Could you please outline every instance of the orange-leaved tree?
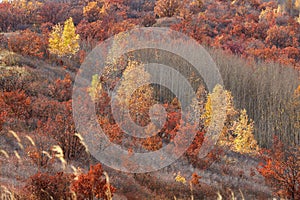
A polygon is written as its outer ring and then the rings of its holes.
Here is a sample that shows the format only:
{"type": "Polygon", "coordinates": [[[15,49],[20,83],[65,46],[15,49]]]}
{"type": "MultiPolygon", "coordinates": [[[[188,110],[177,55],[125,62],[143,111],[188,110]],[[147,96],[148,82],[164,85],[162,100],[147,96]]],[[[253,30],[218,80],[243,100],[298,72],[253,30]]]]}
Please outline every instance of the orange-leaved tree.
{"type": "Polygon", "coordinates": [[[258,168],[259,173],[264,176],[266,181],[272,188],[277,196],[284,198],[293,199],[293,200],[300,199],[300,148],[292,147],[284,147],[283,143],[279,139],[275,137],[272,148],[268,150],[263,150],[261,155],[263,160],[260,164],[258,168]]]}

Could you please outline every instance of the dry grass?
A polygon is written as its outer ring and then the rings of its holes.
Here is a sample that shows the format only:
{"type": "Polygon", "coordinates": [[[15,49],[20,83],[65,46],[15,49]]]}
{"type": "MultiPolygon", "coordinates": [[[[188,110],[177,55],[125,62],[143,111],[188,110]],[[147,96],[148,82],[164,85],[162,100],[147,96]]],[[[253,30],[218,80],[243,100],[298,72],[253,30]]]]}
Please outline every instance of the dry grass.
{"type": "Polygon", "coordinates": [[[16,195],[17,196],[14,192],[15,191],[10,190],[6,187],[4,186],[0,186],[0,200],[17,200],[17,199],[16,195]]]}

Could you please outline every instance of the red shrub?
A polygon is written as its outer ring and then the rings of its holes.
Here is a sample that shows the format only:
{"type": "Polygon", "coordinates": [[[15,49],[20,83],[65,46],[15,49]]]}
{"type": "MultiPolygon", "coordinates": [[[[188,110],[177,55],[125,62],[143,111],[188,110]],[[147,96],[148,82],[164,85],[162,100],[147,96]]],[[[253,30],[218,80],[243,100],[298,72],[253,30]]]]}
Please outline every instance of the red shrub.
{"type": "Polygon", "coordinates": [[[29,182],[26,187],[32,194],[33,195],[38,199],[48,200],[55,199],[71,199],[72,195],[72,193],[70,189],[71,181],[73,180],[74,176],[75,175],[68,174],[61,172],[60,172],[55,175],[50,175],[46,173],[38,173],[31,177],[30,176],[29,182]]]}
{"type": "Polygon", "coordinates": [[[72,185],[72,188],[76,194],[78,200],[90,199],[94,199],[94,197],[108,200],[109,198],[116,189],[108,183],[101,165],[97,163],[97,165],[91,167],[88,173],[86,174],[81,174],[78,178],[78,180],[74,181],[72,185]]]}
{"type": "Polygon", "coordinates": [[[47,48],[48,39],[43,37],[43,36],[29,30],[25,30],[20,33],[21,34],[16,34],[10,37],[8,42],[9,46],[10,49],[15,52],[27,56],[32,56],[41,58],[45,57],[48,53],[47,48]]]}

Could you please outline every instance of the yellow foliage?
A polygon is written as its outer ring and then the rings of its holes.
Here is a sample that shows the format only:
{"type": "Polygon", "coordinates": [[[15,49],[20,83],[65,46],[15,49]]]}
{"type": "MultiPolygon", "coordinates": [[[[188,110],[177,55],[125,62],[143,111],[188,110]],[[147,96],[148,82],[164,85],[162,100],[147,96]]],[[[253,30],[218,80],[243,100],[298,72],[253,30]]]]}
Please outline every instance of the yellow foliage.
{"type": "Polygon", "coordinates": [[[92,80],[91,85],[88,89],[89,94],[94,102],[96,101],[98,94],[98,92],[102,89],[102,85],[100,81],[99,82],[99,78],[98,74],[96,74],[92,76],[92,80]]]}
{"type": "MultiPolygon", "coordinates": [[[[143,66],[141,65],[136,61],[129,60],[126,70],[123,73],[123,79],[120,86],[117,91],[118,94],[121,99],[118,100],[123,103],[121,104],[124,105],[129,105],[131,99],[132,101],[133,97],[134,96],[127,96],[128,94],[132,92],[136,89],[140,90],[143,88],[136,88],[137,86],[142,84],[143,85],[147,83],[147,82],[150,83],[150,74],[146,72],[143,66]],[[133,72],[134,69],[134,74],[133,72]]],[[[143,94],[149,97],[152,95],[152,91],[147,90],[143,94]]]]}
{"type": "Polygon", "coordinates": [[[63,54],[62,53],[62,40],[61,36],[62,32],[62,26],[59,24],[54,26],[52,32],[50,33],[49,42],[49,51],[54,54],[59,55],[63,54]]]}
{"type": "Polygon", "coordinates": [[[178,182],[180,182],[184,184],[186,183],[186,181],[185,177],[181,176],[180,172],[179,171],[176,177],[175,176],[175,181],[178,182]]]}
{"type": "Polygon", "coordinates": [[[83,16],[87,18],[89,22],[92,22],[97,20],[100,19],[101,15],[102,9],[103,8],[99,7],[98,2],[92,1],[93,2],[89,2],[88,5],[83,8],[83,14],[85,15],[83,16]]]}
{"type": "Polygon", "coordinates": [[[207,98],[207,101],[205,105],[205,112],[202,116],[203,120],[204,118],[204,123],[205,127],[209,126],[211,119],[212,114],[211,99],[211,94],[209,94],[207,98]]]}
{"type": "Polygon", "coordinates": [[[141,125],[146,124],[150,120],[149,115],[149,110],[150,106],[154,104],[153,93],[153,89],[150,85],[150,74],[145,70],[144,65],[136,61],[129,60],[120,83],[121,83],[117,90],[118,97],[117,101],[120,106],[122,111],[128,109],[132,118],[133,118],[135,122],[141,125]]]}
{"type": "MultiPolygon", "coordinates": [[[[214,89],[212,93],[208,95],[207,101],[205,105],[205,111],[203,115],[201,116],[204,120],[204,124],[207,128],[211,122],[213,112],[218,113],[212,110],[212,103],[215,99],[220,98],[220,94],[224,92],[225,92],[226,100],[225,99],[226,103],[224,106],[226,106],[226,117],[222,131],[220,135],[219,142],[220,145],[227,145],[230,140],[229,132],[233,123],[234,120],[237,114],[237,112],[234,107],[233,102],[233,98],[230,92],[226,90],[225,90],[221,87],[219,86],[215,88],[214,89]]],[[[215,105],[218,106],[223,106],[221,105],[215,105]]]]}
{"type": "Polygon", "coordinates": [[[241,111],[241,113],[239,119],[235,128],[234,135],[236,135],[235,139],[234,140],[234,149],[239,152],[244,153],[255,153],[258,149],[257,141],[255,139],[253,135],[254,124],[253,121],[249,120],[245,109],[241,111]]]}
{"type": "Polygon", "coordinates": [[[295,8],[300,10],[300,0],[295,0],[295,4],[294,2],[295,8]]]}
{"type": "MultiPolygon", "coordinates": [[[[219,94],[224,92],[224,90],[222,86],[218,85],[213,89],[213,92],[207,95],[207,101],[205,105],[205,111],[201,118],[204,119],[204,123],[205,127],[208,127],[211,122],[212,116],[212,115],[214,111],[212,108],[213,101],[219,99],[219,94]]],[[[216,105],[216,108],[220,106],[222,105],[216,105]]]]}
{"type": "Polygon", "coordinates": [[[208,95],[207,101],[205,105],[205,113],[201,116],[204,120],[204,124],[206,128],[209,126],[212,120],[212,114],[217,112],[212,109],[212,102],[219,98],[221,93],[225,92],[226,96],[226,104],[222,105],[216,105],[219,106],[226,106],[226,117],[222,131],[218,140],[218,144],[222,146],[229,146],[233,148],[233,150],[243,153],[253,153],[258,150],[258,146],[256,141],[253,135],[254,126],[252,121],[249,122],[249,120],[245,110],[242,110],[238,119],[238,113],[234,107],[233,98],[230,92],[226,90],[219,86],[214,89],[212,93],[208,95]]]}
{"type": "Polygon", "coordinates": [[[70,56],[75,54],[79,49],[79,35],[75,33],[75,27],[72,18],[69,18],[69,19],[65,21],[63,29],[60,24],[54,26],[49,38],[49,51],[53,54],[55,54],[59,56],[70,56]]]}
{"type": "Polygon", "coordinates": [[[79,45],[78,41],[79,39],[79,35],[74,32],[76,31],[72,18],[69,18],[69,19],[65,21],[64,28],[62,35],[62,39],[63,43],[64,51],[66,54],[75,54],[79,49],[79,45]]]}
{"type": "Polygon", "coordinates": [[[297,18],[296,16],[295,19],[299,24],[300,22],[300,12],[297,18]]]}
{"type": "Polygon", "coordinates": [[[30,14],[34,11],[36,10],[44,4],[40,2],[35,0],[7,0],[2,2],[9,2],[13,5],[12,6],[20,9],[24,9],[26,12],[26,14],[30,14]]]}

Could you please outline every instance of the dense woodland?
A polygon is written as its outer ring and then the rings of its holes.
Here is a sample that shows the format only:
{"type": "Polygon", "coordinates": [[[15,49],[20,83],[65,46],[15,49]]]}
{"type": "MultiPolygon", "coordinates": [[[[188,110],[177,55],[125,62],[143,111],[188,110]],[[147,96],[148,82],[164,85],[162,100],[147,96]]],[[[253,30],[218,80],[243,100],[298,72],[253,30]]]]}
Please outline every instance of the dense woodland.
{"type": "Polygon", "coordinates": [[[23,0],[1,1],[0,6],[0,199],[161,199],[267,199],[278,198],[300,200],[300,84],[299,80],[300,60],[300,0],[277,1],[249,0],[155,0],[65,0],[61,1],[23,0]],[[182,104],[171,91],[158,85],[148,84],[141,86],[128,98],[125,92],[150,79],[150,74],[142,66],[146,55],[154,61],[166,62],[167,57],[151,50],[140,54],[123,55],[120,59],[108,62],[102,75],[94,74],[91,78],[89,86],[81,89],[88,92],[89,98],[83,105],[93,102],[96,108],[97,120],[109,140],[131,153],[156,151],[171,143],[179,149],[186,136],[195,135],[190,146],[176,162],[158,171],[146,173],[124,173],[105,166],[92,156],[82,134],[76,129],[73,117],[72,94],[75,77],[86,57],[98,44],[113,36],[139,27],[165,27],[186,34],[205,47],[215,61],[225,86],[216,86],[212,92],[207,91],[204,83],[193,76],[187,63],[181,63],[175,59],[168,62],[179,66],[196,91],[193,107],[200,117],[196,133],[194,127],[181,114],[182,104]],[[163,105],[167,118],[160,131],[153,125],[146,130],[147,138],[129,136],[121,129],[127,125],[125,119],[116,120],[111,107],[112,94],[117,96],[116,109],[121,114],[123,105],[129,105],[130,116],[135,123],[145,127],[150,121],[150,107],[156,104],[163,105]],[[198,155],[215,112],[213,105],[223,93],[227,99],[222,108],[226,114],[224,124],[217,142],[212,151],[203,159],[198,155]],[[179,131],[185,136],[180,140],[174,140],[179,131]],[[136,74],[128,73],[136,69],[136,74]],[[120,81],[120,86],[114,90],[120,81]]]}

